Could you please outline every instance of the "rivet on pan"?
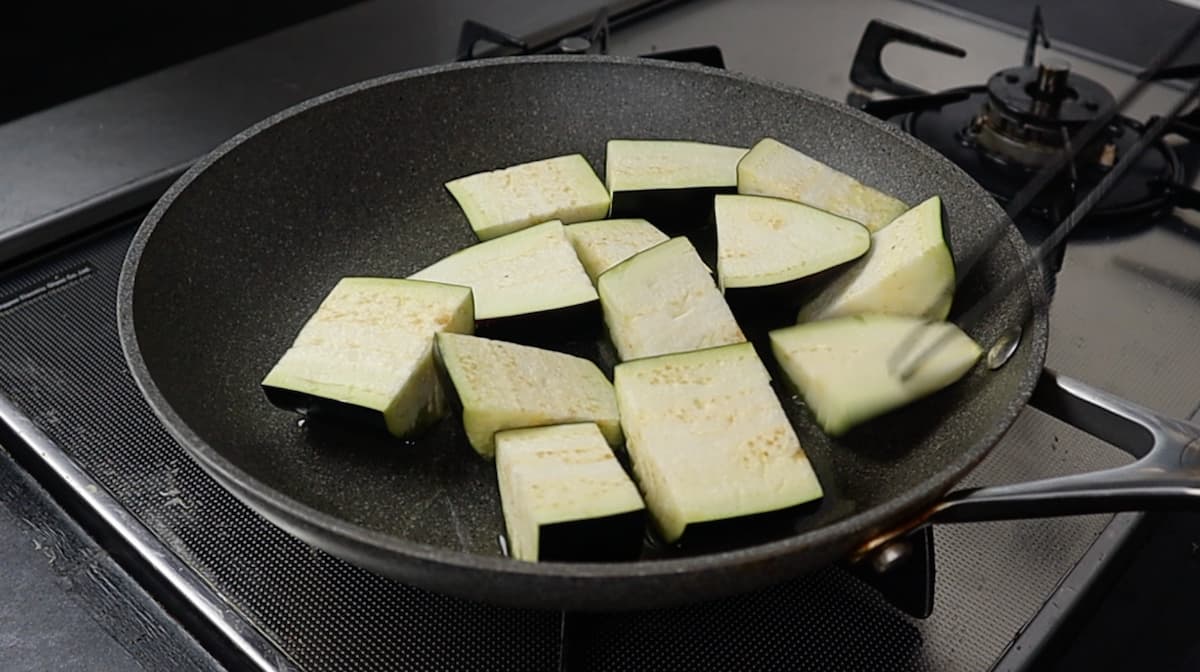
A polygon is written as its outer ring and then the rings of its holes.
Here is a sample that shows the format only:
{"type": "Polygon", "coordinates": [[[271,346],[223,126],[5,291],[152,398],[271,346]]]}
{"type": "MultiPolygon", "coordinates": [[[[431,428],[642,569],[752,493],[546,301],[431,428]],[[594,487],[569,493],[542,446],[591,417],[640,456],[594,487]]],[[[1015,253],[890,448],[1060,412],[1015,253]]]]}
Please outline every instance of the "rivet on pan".
{"type": "Polygon", "coordinates": [[[988,352],[987,357],[987,365],[990,369],[994,370],[998,369],[1008,362],[1019,346],[1022,333],[1021,327],[1016,327],[1006,332],[999,338],[988,352]]]}
{"type": "Polygon", "coordinates": [[[912,552],[912,546],[907,541],[897,540],[886,544],[875,551],[872,555],[870,560],[872,569],[879,574],[885,574],[910,556],[912,552]]]}

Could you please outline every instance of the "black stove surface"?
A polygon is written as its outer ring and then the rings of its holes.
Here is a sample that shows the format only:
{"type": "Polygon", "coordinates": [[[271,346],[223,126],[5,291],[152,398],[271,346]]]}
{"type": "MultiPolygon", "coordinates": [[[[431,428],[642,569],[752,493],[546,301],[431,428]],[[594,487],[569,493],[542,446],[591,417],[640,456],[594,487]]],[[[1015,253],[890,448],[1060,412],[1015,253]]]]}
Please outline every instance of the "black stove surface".
{"type": "Polygon", "coordinates": [[[148,670],[186,669],[199,671],[219,668],[217,662],[160,606],[137,583],[48,493],[4,451],[0,448],[0,540],[0,567],[4,567],[4,578],[0,582],[0,651],[4,655],[0,666],[7,672],[40,672],[47,669],[148,670]]]}

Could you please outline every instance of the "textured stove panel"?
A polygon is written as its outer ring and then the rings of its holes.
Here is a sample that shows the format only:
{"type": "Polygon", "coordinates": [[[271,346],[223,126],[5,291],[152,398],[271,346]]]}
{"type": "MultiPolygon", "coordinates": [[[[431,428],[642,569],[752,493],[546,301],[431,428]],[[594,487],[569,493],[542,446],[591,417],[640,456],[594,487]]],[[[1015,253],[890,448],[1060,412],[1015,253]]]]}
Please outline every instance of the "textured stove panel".
{"type": "MultiPolygon", "coordinates": [[[[984,670],[990,667],[1092,542],[1111,516],[938,527],[934,530],[937,574],[934,614],[924,621],[905,617],[880,599],[875,592],[840,570],[833,569],[755,594],[696,607],[630,614],[571,617],[569,660],[580,670],[643,669],[666,670],[729,669],[778,670],[984,670]]],[[[1022,415],[1006,439],[964,485],[1005,482],[1114,466],[1128,461],[1122,454],[1034,410],[1022,415]]]]}
{"type": "Polygon", "coordinates": [[[116,336],[115,295],[119,267],[133,229],[126,228],[0,285],[0,295],[37,295],[0,312],[0,389],[59,446],[246,616],[304,669],[409,670],[552,669],[557,663],[560,620],[558,614],[498,609],[462,602],[391,582],[311,549],[258,517],[213,482],[164,431],[140,396],[126,368],[116,336]],[[89,265],[94,270],[80,279],[40,292],[67,273],[89,265]]]}

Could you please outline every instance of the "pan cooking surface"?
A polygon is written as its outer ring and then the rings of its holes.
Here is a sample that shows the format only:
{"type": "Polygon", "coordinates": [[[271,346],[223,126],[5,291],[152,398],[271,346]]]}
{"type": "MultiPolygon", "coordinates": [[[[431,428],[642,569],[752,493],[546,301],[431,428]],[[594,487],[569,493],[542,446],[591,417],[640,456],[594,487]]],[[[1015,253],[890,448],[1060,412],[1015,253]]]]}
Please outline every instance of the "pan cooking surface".
{"type": "MultiPolygon", "coordinates": [[[[388,552],[398,557],[424,543],[424,557],[497,556],[503,526],[493,463],[478,458],[467,444],[459,417],[452,416],[413,442],[317,422],[300,426],[295,415],[270,406],[257,385],[334,283],[345,275],[405,276],[476,240],[461,211],[441,185],[454,177],[561,154],[582,152],[603,176],[604,144],[611,138],[676,138],[746,146],[770,135],[913,205],[934,193],[943,196],[956,261],[977,253],[990,226],[1009,226],[1006,241],[991,251],[957,296],[955,314],[1022,263],[1025,245],[991,199],[958,170],[910,138],[824,99],[699,67],[601,56],[488,61],[433,69],[366,83],[267,121],[228,144],[188,173],[157,206],[135,241],[122,287],[122,334],[137,377],[157,411],[206,466],[246,492],[261,493],[278,517],[299,516],[317,543],[328,534],[379,546],[381,538],[357,528],[388,534],[388,552]]],[[[1040,369],[1045,347],[1045,312],[1033,307],[1039,276],[996,308],[972,336],[987,344],[1013,323],[1027,326],[1017,355],[998,373],[977,369],[958,384],[833,442],[816,428],[801,405],[780,387],[780,395],[827,492],[819,509],[785,517],[714,547],[679,549],[647,548],[647,558],[698,554],[793,536],[790,553],[823,544],[837,552],[938,496],[984,455],[1021,408],[1040,369]]],[[[610,374],[615,357],[602,332],[593,339],[564,341],[558,349],[589,357],[610,374]]]]}

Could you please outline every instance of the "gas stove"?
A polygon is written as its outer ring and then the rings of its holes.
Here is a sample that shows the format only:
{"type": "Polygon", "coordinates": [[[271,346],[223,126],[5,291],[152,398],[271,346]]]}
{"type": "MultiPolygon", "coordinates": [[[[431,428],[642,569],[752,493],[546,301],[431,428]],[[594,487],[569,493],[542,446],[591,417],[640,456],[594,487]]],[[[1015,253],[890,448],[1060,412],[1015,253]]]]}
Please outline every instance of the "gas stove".
{"type": "MultiPolygon", "coordinates": [[[[1005,22],[950,5],[883,0],[855,3],[703,0],[699,2],[543,3],[526,13],[506,12],[484,3],[447,3],[446,14],[424,16],[429,34],[399,47],[395,34],[416,20],[388,2],[366,2],[0,127],[0,260],[14,262],[0,283],[0,445],[51,491],[215,659],[203,663],[238,669],[1023,669],[1070,664],[1058,647],[1140,535],[1144,515],[1136,513],[936,527],[912,541],[911,560],[899,574],[837,566],[754,594],[676,609],[613,615],[508,610],[451,599],[392,582],[315,551],[246,509],[201,472],[159,426],[133,386],[117,344],[113,305],[117,273],[133,229],[158,194],[200,154],[257,119],[320,92],[387,72],[445,61],[525,53],[601,53],[692,61],[800,86],[889,120],[953,160],[1010,209],[1037,172],[1092,123],[1100,130],[1080,146],[1073,170],[1015,214],[1028,242],[1039,246],[1181,95],[1189,72],[1173,70],[1099,125],[1148,64],[1136,50],[1105,56],[1090,34],[1050,10],[1005,22]]],[[[1200,408],[1200,354],[1191,345],[1200,322],[1200,238],[1190,175],[1199,120],[1185,115],[1147,149],[1049,257],[1055,275],[1050,366],[1177,418],[1194,418],[1200,408]]],[[[964,485],[993,484],[1106,468],[1129,462],[1128,455],[1031,408],[964,485]]],[[[1165,2],[1145,12],[1191,12],[1165,2]]]]}
{"type": "MultiPolygon", "coordinates": [[[[993,72],[984,83],[929,92],[893,78],[883,67],[882,52],[891,43],[905,44],[960,58],[968,54],[963,48],[883,21],[871,20],[864,31],[849,74],[854,86],[846,102],[902,127],[964,169],[1008,209],[1031,246],[1041,244],[1077,205],[1082,196],[1095,192],[1120,159],[1127,165],[1128,174],[1114,183],[1071,231],[1070,240],[1135,234],[1154,224],[1175,207],[1192,207],[1196,202],[1176,150],[1162,138],[1154,138],[1146,150],[1133,154],[1148,124],[1120,113],[1114,92],[1097,80],[1071,71],[1071,61],[1057,55],[1038,60],[1037,49],[1051,47],[1040,7],[1034,7],[1021,64],[993,72]],[[1068,171],[1026,204],[1013,203],[1023,189],[1064,151],[1075,156],[1068,171]],[[874,92],[894,94],[891,98],[871,99],[874,92]]],[[[1169,130],[1190,142],[1198,138],[1192,112],[1173,121],[1169,130]]],[[[1139,75],[1139,79],[1160,81],[1188,75],[1189,66],[1177,66],[1139,75]]],[[[1048,255],[1048,269],[1056,273],[1061,267],[1067,238],[1048,255]]]]}

